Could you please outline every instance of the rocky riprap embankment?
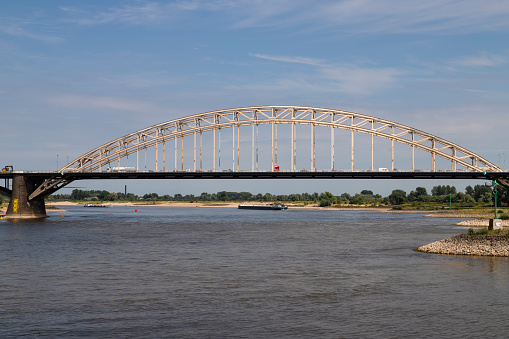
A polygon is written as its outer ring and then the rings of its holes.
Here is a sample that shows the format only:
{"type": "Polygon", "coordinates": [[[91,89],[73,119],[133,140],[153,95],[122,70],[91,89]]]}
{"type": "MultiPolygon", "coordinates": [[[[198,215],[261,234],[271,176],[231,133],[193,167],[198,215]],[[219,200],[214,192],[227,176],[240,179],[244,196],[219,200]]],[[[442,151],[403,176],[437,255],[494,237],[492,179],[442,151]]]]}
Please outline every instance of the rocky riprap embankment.
{"type": "Polygon", "coordinates": [[[462,234],[428,244],[420,247],[415,250],[430,253],[444,254],[467,255],[492,256],[509,257],[509,238],[502,236],[472,235],[462,234]]]}

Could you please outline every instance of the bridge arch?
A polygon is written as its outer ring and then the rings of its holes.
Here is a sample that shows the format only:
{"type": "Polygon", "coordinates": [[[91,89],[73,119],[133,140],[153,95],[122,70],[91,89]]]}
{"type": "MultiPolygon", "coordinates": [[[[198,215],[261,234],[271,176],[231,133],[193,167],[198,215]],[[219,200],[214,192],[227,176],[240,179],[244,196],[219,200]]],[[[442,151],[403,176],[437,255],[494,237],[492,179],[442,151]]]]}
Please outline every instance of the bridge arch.
{"type": "Polygon", "coordinates": [[[167,143],[174,141],[174,171],[184,170],[184,137],[193,136],[194,151],[193,158],[193,171],[212,171],[221,170],[221,130],[232,129],[232,148],[233,170],[242,170],[238,160],[240,156],[240,127],[252,126],[251,171],[259,171],[258,152],[258,125],[272,125],[271,148],[272,163],[270,170],[278,163],[277,125],[290,125],[291,133],[291,158],[290,171],[296,171],[296,146],[297,132],[296,125],[311,125],[310,139],[311,161],[310,170],[337,170],[336,159],[335,130],[351,131],[351,171],[355,171],[355,133],[371,135],[371,171],[375,170],[373,157],[374,151],[374,137],[384,138],[392,142],[392,151],[391,168],[386,170],[394,170],[394,143],[404,144],[411,148],[411,171],[420,170],[415,167],[414,156],[415,149],[430,153],[430,171],[436,171],[436,157],[450,161],[451,165],[450,171],[483,171],[498,172],[502,170],[489,161],[461,146],[429,133],[395,122],[367,115],[339,110],[313,107],[293,106],[254,106],[221,110],[191,115],[151,126],[115,139],[84,154],[60,169],[60,172],[89,172],[128,168],[138,171],[167,171],[166,164],[167,143]],[[315,127],[330,127],[330,169],[317,169],[315,165],[315,127]],[[204,169],[202,165],[203,149],[202,144],[202,135],[206,132],[213,132],[213,167],[204,169]],[[148,148],[155,148],[155,165],[147,167],[147,152],[148,148]],[[181,159],[182,168],[178,169],[177,163],[181,159]],[[220,138],[216,146],[216,131],[220,138]],[[177,147],[179,139],[181,147],[177,147]],[[200,141],[198,147],[197,135],[200,141]]]}
{"type": "Polygon", "coordinates": [[[115,139],[84,154],[60,169],[59,173],[40,184],[28,197],[28,201],[42,199],[75,180],[73,174],[92,172],[118,171],[155,172],[220,172],[225,170],[221,168],[221,130],[232,129],[232,167],[227,171],[244,172],[259,172],[276,171],[275,167],[278,163],[278,125],[290,125],[290,165],[282,170],[294,173],[298,172],[296,163],[297,153],[297,125],[311,125],[310,142],[310,169],[301,171],[320,172],[389,171],[395,171],[395,143],[406,145],[411,148],[411,168],[402,172],[503,172],[500,168],[478,155],[456,144],[434,135],[399,123],[367,115],[339,110],[313,107],[293,106],[253,106],[221,110],[192,115],[151,126],[115,139]],[[315,143],[316,127],[330,127],[330,168],[317,168],[315,163],[316,147],[315,143]],[[371,135],[371,169],[363,169],[359,170],[355,168],[355,133],[371,135]],[[343,130],[351,133],[349,168],[338,169],[336,165],[335,130],[343,130]],[[391,168],[374,168],[374,136],[391,141],[391,168]],[[270,148],[271,158],[270,168],[264,163],[265,168],[259,168],[259,150],[258,127],[271,124],[270,148]],[[251,126],[251,169],[240,167],[240,127],[251,126]],[[212,165],[209,169],[202,166],[203,147],[202,138],[204,132],[213,132],[212,165]],[[193,168],[184,169],[184,137],[193,136],[193,168]],[[430,153],[430,169],[419,169],[414,166],[415,149],[430,153]],[[174,168],[170,170],[166,168],[166,143],[174,142],[174,168]],[[450,169],[438,169],[435,165],[437,157],[450,161],[450,169]],[[147,152],[149,148],[155,149],[155,163],[150,168],[147,162],[147,152]],[[179,159],[181,168],[176,167],[179,159]],[[134,153],[136,160],[132,159],[134,153]]]}

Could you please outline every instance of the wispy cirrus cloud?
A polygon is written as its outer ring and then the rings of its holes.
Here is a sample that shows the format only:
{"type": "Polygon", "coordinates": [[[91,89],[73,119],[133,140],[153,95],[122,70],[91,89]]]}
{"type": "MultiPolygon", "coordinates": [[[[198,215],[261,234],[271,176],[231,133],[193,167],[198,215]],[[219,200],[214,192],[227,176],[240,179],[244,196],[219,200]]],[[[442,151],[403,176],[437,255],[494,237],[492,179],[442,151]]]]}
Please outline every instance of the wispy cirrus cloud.
{"type": "Polygon", "coordinates": [[[127,5],[117,8],[113,8],[93,14],[76,7],[61,7],[60,9],[71,16],[65,20],[82,25],[97,25],[115,22],[119,22],[136,25],[148,23],[153,23],[167,18],[169,14],[166,10],[163,10],[163,6],[158,3],[147,2],[137,6],[127,5]]]}
{"type": "Polygon", "coordinates": [[[458,34],[474,32],[497,31],[509,29],[509,23],[507,19],[509,12],[509,3],[504,0],[494,0],[487,2],[481,2],[477,0],[416,0],[412,1],[398,0],[388,0],[384,1],[372,0],[321,1],[317,6],[311,6],[301,13],[301,18],[295,18],[295,22],[312,22],[315,29],[322,29],[339,30],[343,32],[376,34],[427,33],[450,34],[458,34]]]}
{"type": "Polygon", "coordinates": [[[390,0],[385,1],[369,0],[359,0],[353,1],[348,0],[336,2],[329,2],[317,10],[316,14],[327,20],[329,25],[335,22],[339,25],[350,26],[352,31],[364,32],[399,33],[444,33],[448,34],[478,31],[488,31],[505,30],[509,29],[509,23],[506,19],[509,14],[509,3],[503,0],[494,0],[487,2],[480,2],[476,0],[416,0],[412,1],[390,0]]]}
{"type": "Polygon", "coordinates": [[[416,125],[421,126],[422,130],[431,131],[435,134],[440,135],[445,137],[449,135],[461,135],[461,138],[475,144],[472,140],[471,136],[474,131],[480,135],[487,133],[493,129],[493,125],[485,122],[491,120],[498,121],[497,125],[497,129],[503,130],[509,128],[509,120],[505,119],[499,119],[498,117],[503,116],[506,108],[498,104],[493,103],[485,105],[454,105],[443,107],[435,107],[431,110],[427,108],[426,109],[414,108],[411,112],[412,118],[416,120],[416,125]],[[479,116],[482,116],[482,120],[480,120],[479,116]]]}
{"type": "Polygon", "coordinates": [[[503,65],[507,63],[509,59],[507,55],[491,54],[485,52],[481,52],[481,53],[477,55],[464,57],[453,61],[451,63],[458,66],[475,67],[494,67],[503,65]]]}
{"type": "Polygon", "coordinates": [[[95,13],[85,11],[75,7],[60,8],[72,17],[67,20],[84,25],[93,25],[118,22],[127,24],[138,25],[160,23],[180,16],[183,12],[196,13],[219,12],[230,19],[219,22],[220,26],[236,29],[263,28],[292,28],[298,30],[318,30],[330,33],[339,32],[378,34],[419,33],[458,34],[480,31],[505,31],[509,29],[509,2],[502,0],[492,0],[485,2],[474,0],[416,0],[412,1],[400,0],[388,0],[384,1],[374,0],[325,0],[318,2],[312,2],[301,0],[260,0],[256,1],[248,0],[231,1],[227,0],[212,0],[208,1],[189,0],[176,2],[142,1],[111,8],[95,13]]]}
{"type": "Polygon", "coordinates": [[[251,54],[249,55],[257,58],[275,61],[291,63],[306,64],[306,65],[319,66],[324,65],[324,62],[322,60],[311,58],[296,56],[275,56],[260,54],[251,54]]]}
{"type": "MultiPolygon", "coordinates": [[[[334,64],[318,59],[296,56],[273,56],[262,54],[251,54],[251,56],[262,59],[279,62],[303,64],[313,67],[314,72],[301,77],[307,80],[304,82],[299,81],[298,83],[309,87],[313,83],[320,84],[313,87],[320,87],[326,91],[336,91],[349,94],[366,95],[380,91],[397,81],[397,79],[406,73],[397,69],[386,67],[363,67],[353,64],[334,64]]],[[[284,83],[289,82],[280,80],[284,83]]]]}
{"type": "Polygon", "coordinates": [[[95,12],[85,10],[79,7],[60,7],[60,10],[69,16],[66,21],[82,25],[98,25],[112,23],[121,23],[131,25],[145,25],[158,24],[172,19],[177,17],[183,12],[198,11],[203,10],[207,11],[214,10],[217,6],[214,1],[209,2],[190,1],[168,2],[146,1],[136,1],[134,5],[130,4],[125,4],[119,7],[113,7],[94,13],[95,12]]]}
{"type": "MultiPolygon", "coordinates": [[[[230,9],[235,10],[237,20],[232,26],[241,28],[260,27],[293,27],[300,30],[326,30],[330,33],[341,32],[378,34],[425,33],[450,34],[458,34],[474,32],[499,31],[505,31],[509,29],[509,2],[502,0],[492,0],[488,2],[483,2],[476,0],[415,0],[411,1],[401,0],[387,0],[383,1],[375,0],[329,0],[311,3],[307,1],[294,0],[290,1],[281,1],[261,0],[259,1],[237,1],[230,9]]],[[[221,3],[225,1],[215,1],[221,3]]]]}
{"type": "Polygon", "coordinates": [[[41,33],[35,33],[31,30],[21,26],[29,26],[29,23],[19,23],[17,24],[0,24],[0,32],[7,35],[16,36],[49,43],[57,43],[63,40],[61,37],[54,36],[41,33]]]}
{"type": "Polygon", "coordinates": [[[154,109],[153,105],[145,102],[129,99],[115,97],[71,94],[60,94],[49,97],[46,101],[50,104],[61,107],[72,108],[77,108],[104,109],[141,112],[154,109]]]}
{"type": "Polygon", "coordinates": [[[331,65],[320,70],[321,76],[323,78],[331,80],[335,84],[338,91],[346,93],[367,95],[384,90],[398,81],[399,78],[406,73],[402,71],[394,68],[382,67],[384,68],[371,68],[361,67],[354,65],[346,66],[348,65],[335,66],[331,65]]]}
{"type": "MultiPolygon", "coordinates": [[[[118,7],[113,7],[94,13],[80,8],[76,6],[70,7],[59,7],[62,11],[71,16],[67,21],[83,25],[96,25],[116,22],[135,25],[153,24],[168,20],[177,17],[184,12],[216,12],[223,11],[231,14],[236,13],[236,19],[228,21],[228,26],[239,28],[258,26],[265,26],[263,18],[267,18],[278,17],[292,11],[301,0],[260,1],[240,0],[241,1],[219,0],[202,1],[198,0],[183,0],[175,2],[153,1],[137,1],[134,5],[130,4],[124,4],[118,7]]],[[[282,23],[280,18],[278,24],[282,23]]]]}

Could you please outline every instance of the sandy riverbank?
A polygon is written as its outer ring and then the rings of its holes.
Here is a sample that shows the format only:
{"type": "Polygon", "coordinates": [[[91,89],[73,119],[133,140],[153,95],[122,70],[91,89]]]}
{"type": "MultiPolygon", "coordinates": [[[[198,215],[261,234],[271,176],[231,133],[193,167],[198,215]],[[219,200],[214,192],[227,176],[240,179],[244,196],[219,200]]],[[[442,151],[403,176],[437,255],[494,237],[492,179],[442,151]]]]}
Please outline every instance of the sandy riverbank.
{"type": "MultiPolygon", "coordinates": [[[[395,210],[389,207],[344,206],[338,207],[321,207],[316,204],[304,205],[291,203],[287,206],[292,209],[310,209],[330,211],[373,211],[383,213],[405,213],[426,214],[425,217],[434,218],[448,218],[469,219],[456,223],[458,226],[473,227],[488,227],[489,219],[493,217],[490,213],[471,213],[463,211],[436,211],[414,210],[395,210]]],[[[166,202],[156,202],[152,203],[142,202],[105,202],[99,203],[108,206],[123,206],[146,207],[203,207],[201,208],[212,207],[237,208],[238,203],[228,202],[175,202],[170,201],[166,202]]],[[[60,202],[47,203],[46,206],[81,206],[84,204],[68,201],[58,201],[60,202]]],[[[0,207],[0,216],[5,215],[7,208],[7,203],[0,207]]],[[[502,220],[502,227],[509,227],[509,220],[502,220]]],[[[63,211],[60,209],[54,210],[47,208],[48,213],[59,211],[63,211]]],[[[263,203],[257,203],[261,205],[267,205],[263,203]]]]}
{"type": "MultiPolygon", "coordinates": [[[[138,202],[101,202],[100,204],[108,206],[132,206],[155,207],[212,207],[237,208],[240,203],[226,202],[191,202],[193,203],[185,202],[158,202],[154,203],[138,202]]],[[[287,203],[287,206],[291,209],[308,209],[323,210],[346,211],[374,211],[382,213],[401,213],[424,214],[429,213],[429,211],[417,210],[395,210],[389,207],[371,207],[347,205],[339,207],[321,207],[317,204],[311,204],[307,205],[287,203]]],[[[82,206],[82,203],[67,202],[56,202],[52,204],[48,204],[46,205],[65,206],[82,206]]],[[[268,203],[249,202],[248,204],[255,205],[268,205],[268,203]]]]}
{"type": "MultiPolygon", "coordinates": [[[[287,205],[292,209],[307,209],[324,210],[347,211],[374,211],[382,213],[401,213],[426,214],[425,217],[440,218],[450,218],[469,219],[456,224],[456,225],[470,227],[487,227],[490,219],[493,215],[486,213],[470,213],[463,211],[436,211],[414,210],[395,210],[389,207],[373,207],[357,206],[325,207],[320,207],[316,204],[304,205],[291,203],[287,205]]],[[[160,207],[197,207],[204,208],[208,207],[223,208],[237,208],[239,203],[227,202],[160,202],[151,203],[143,202],[102,202],[101,204],[108,206],[160,207]]],[[[46,206],[81,206],[84,204],[68,201],[60,202],[47,203],[46,206]]],[[[0,209],[0,215],[5,215],[7,204],[4,204],[0,209]]],[[[509,220],[503,220],[503,227],[509,227],[509,220]]],[[[47,213],[56,211],[47,207],[47,213]]],[[[250,203],[255,204],[266,205],[266,203],[250,203]]]]}
{"type": "MultiPolygon", "coordinates": [[[[98,204],[109,206],[132,206],[155,207],[220,207],[237,208],[238,203],[201,203],[195,202],[191,203],[175,202],[153,203],[147,203],[125,202],[102,202],[98,204]]],[[[48,203],[45,205],[64,206],[82,206],[82,203],[66,202],[55,202],[53,203],[48,203]]]]}
{"type": "MultiPolygon", "coordinates": [[[[236,208],[238,207],[239,203],[235,202],[191,202],[193,203],[185,202],[164,202],[160,203],[130,202],[101,202],[101,204],[108,206],[132,206],[155,207],[213,207],[236,208]]],[[[401,212],[410,213],[416,213],[415,211],[395,211],[390,208],[382,207],[383,208],[369,207],[319,207],[318,204],[311,204],[304,206],[300,204],[294,204],[288,203],[288,207],[292,209],[306,209],[329,210],[356,211],[354,210],[365,211],[374,211],[385,212],[387,213],[393,211],[397,213],[401,212]]],[[[47,205],[64,206],[82,206],[82,203],[68,202],[63,202],[47,203],[47,205]]],[[[270,203],[265,203],[249,202],[249,204],[256,205],[267,205],[270,203]]],[[[419,211],[417,213],[426,213],[422,211],[419,211]]]]}
{"type": "MultiPolygon", "coordinates": [[[[112,207],[117,206],[149,207],[194,207],[205,208],[209,207],[220,208],[237,208],[240,203],[226,202],[191,202],[193,203],[185,202],[159,202],[155,203],[135,202],[91,202],[112,207]]],[[[320,207],[316,204],[312,204],[304,206],[299,204],[288,204],[289,208],[294,209],[305,209],[328,210],[339,210],[350,211],[354,210],[363,211],[375,211],[389,213],[394,210],[390,208],[353,207],[320,207]]],[[[46,206],[82,206],[84,203],[79,203],[67,201],[55,202],[46,203],[46,206]]],[[[0,215],[4,215],[8,206],[4,203],[4,207],[0,207],[0,215]]],[[[251,204],[268,205],[265,203],[249,203],[251,204]]],[[[47,213],[52,212],[52,210],[47,207],[47,213]]],[[[405,213],[416,213],[411,211],[405,211],[405,213]]],[[[399,213],[403,211],[395,211],[399,213]]],[[[417,213],[425,213],[421,211],[417,213]]]]}

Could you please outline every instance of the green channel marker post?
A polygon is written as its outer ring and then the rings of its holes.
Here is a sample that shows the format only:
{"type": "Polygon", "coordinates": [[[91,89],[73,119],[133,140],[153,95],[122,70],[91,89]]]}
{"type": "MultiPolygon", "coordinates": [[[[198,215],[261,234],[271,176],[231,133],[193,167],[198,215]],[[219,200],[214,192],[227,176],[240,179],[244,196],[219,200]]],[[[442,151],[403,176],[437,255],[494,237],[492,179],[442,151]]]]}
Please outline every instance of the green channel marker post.
{"type": "Polygon", "coordinates": [[[503,227],[502,224],[502,220],[497,219],[497,196],[498,192],[497,188],[497,184],[496,180],[493,180],[493,190],[492,192],[494,196],[494,204],[495,202],[494,212],[495,216],[494,219],[490,219],[489,222],[488,230],[500,229],[503,227]]]}
{"type": "Polygon", "coordinates": [[[497,195],[498,191],[496,187],[497,182],[495,181],[497,180],[493,180],[494,188],[493,193],[495,197],[495,202],[494,215],[494,219],[497,219],[497,195]]]}

